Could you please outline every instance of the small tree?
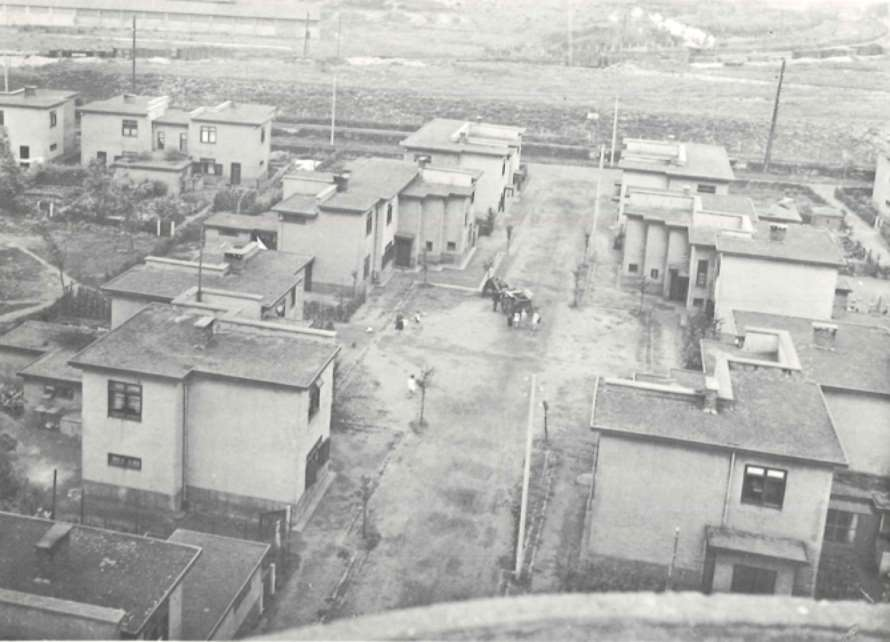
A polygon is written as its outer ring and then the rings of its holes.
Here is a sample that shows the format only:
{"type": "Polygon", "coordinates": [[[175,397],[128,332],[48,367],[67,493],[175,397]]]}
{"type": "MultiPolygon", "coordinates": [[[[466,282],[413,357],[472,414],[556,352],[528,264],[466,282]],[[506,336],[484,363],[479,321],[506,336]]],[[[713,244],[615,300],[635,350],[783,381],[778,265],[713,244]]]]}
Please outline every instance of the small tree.
{"type": "Polygon", "coordinates": [[[38,230],[42,239],[46,245],[50,263],[57,268],[59,281],[63,296],[68,293],[71,287],[71,283],[66,283],[64,271],[67,259],[67,249],[64,242],[60,244],[52,235],[50,229],[45,225],[40,225],[38,230]]]}
{"type": "Polygon", "coordinates": [[[24,175],[21,168],[16,162],[10,149],[8,138],[4,135],[0,135],[0,203],[7,205],[14,205],[26,188],[26,183],[24,175]]]}
{"type": "Polygon", "coordinates": [[[702,370],[701,349],[701,339],[711,339],[719,337],[719,323],[713,319],[703,310],[699,310],[694,314],[690,315],[683,332],[682,341],[682,350],[685,368],[696,370],[702,370]]]}

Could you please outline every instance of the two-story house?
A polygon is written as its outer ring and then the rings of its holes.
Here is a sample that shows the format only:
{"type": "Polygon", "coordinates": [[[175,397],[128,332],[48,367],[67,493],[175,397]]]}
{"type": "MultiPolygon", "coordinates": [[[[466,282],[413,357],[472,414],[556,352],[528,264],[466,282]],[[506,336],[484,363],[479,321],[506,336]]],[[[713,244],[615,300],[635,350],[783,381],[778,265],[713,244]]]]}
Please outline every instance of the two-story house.
{"type": "Polygon", "coordinates": [[[623,142],[618,166],[622,171],[620,183],[616,184],[619,201],[619,219],[623,218],[624,200],[629,187],[678,191],[706,194],[727,194],[729,186],[735,179],[726,151],[722,146],[698,143],[625,138],[623,142]]]}
{"type": "Polygon", "coordinates": [[[268,166],[271,148],[271,122],[276,110],[274,106],[226,101],[213,107],[201,107],[189,113],[188,151],[200,174],[224,177],[228,183],[233,185],[248,184],[252,185],[268,176],[269,170],[268,166]]]}
{"type": "Polygon", "coordinates": [[[78,94],[74,92],[37,88],[33,86],[28,86],[12,92],[0,92],[0,127],[4,128],[11,154],[20,165],[25,168],[60,157],[74,148],[75,136],[75,101],[78,94]]]}
{"type": "Polygon", "coordinates": [[[425,161],[437,167],[482,171],[482,175],[477,180],[475,203],[477,213],[482,215],[488,211],[499,212],[508,210],[511,196],[515,193],[521,158],[522,137],[525,132],[524,128],[487,123],[435,118],[399,143],[404,149],[404,159],[414,162],[425,161]]]}
{"type": "Polygon", "coordinates": [[[348,163],[345,170],[338,174],[309,171],[296,171],[285,176],[283,183],[284,199],[271,210],[279,216],[278,248],[283,251],[312,254],[315,258],[312,277],[313,291],[344,292],[355,295],[365,291],[371,284],[384,282],[392,270],[399,217],[400,194],[417,176],[420,168],[414,162],[377,158],[365,158],[348,163]]]}
{"type": "Polygon", "coordinates": [[[788,336],[763,330],[756,337],[778,357],[769,359],[758,353],[754,338],[748,355],[716,353],[710,375],[688,371],[675,372],[670,382],[600,378],[595,385],[591,424],[598,438],[586,543],[587,559],[606,558],[664,580],[670,570],[674,587],[717,592],[814,594],[834,471],[847,463],[819,386],[800,375],[800,367],[788,336]]]}
{"type": "Polygon", "coordinates": [[[201,549],[192,545],[0,511],[0,630],[6,639],[180,639],[183,635],[183,581],[201,555],[201,549]]]}
{"type": "Polygon", "coordinates": [[[166,303],[193,301],[213,306],[217,309],[230,311],[242,317],[257,319],[280,319],[301,321],[303,317],[303,293],[311,287],[313,257],[284,252],[262,250],[255,241],[231,246],[220,238],[218,245],[209,244],[200,260],[181,260],[149,256],[144,263],[135,266],[102,285],[102,289],[111,299],[111,327],[116,328],[148,304],[154,302],[166,303]]]}
{"type": "Polygon", "coordinates": [[[410,267],[424,261],[431,263],[461,263],[476,243],[475,196],[477,182],[482,175],[481,170],[461,170],[450,168],[441,168],[423,164],[417,176],[399,195],[399,214],[397,230],[395,237],[395,265],[410,267]]]}
{"type": "Polygon", "coordinates": [[[91,102],[78,108],[81,119],[81,163],[87,164],[95,160],[108,165],[120,158],[150,153],[153,148],[153,124],[168,108],[170,100],[168,96],[145,96],[125,94],[104,100],[91,102]]]}
{"type": "Polygon", "coordinates": [[[293,325],[208,314],[200,305],[151,304],[74,357],[69,363],[82,371],[83,405],[82,432],[82,478],[87,493],[133,503],[178,510],[184,506],[252,510],[293,510],[327,470],[334,359],[339,349],[334,343],[335,333],[311,330],[293,325]]]}

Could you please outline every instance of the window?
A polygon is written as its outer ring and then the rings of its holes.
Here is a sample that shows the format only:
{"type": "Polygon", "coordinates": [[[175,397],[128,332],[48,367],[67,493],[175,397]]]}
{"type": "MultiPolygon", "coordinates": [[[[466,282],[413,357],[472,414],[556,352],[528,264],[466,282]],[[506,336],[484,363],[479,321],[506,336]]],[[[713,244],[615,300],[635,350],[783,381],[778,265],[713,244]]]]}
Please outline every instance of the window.
{"type": "Polygon", "coordinates": [[[157,132],[157,137],[156,135],[157,143],[157,149],[162,150],[165,148],[166,135],[165,131],[162,130],[157,132]]]}
{"type": "Polygon", "coordinates": [[[30,158],[30,151],[29,146],[23,146],[20,146],[19,155],[20,160],[26,160],[30,158]]]}
{"type": "Polygon", "coordinates": [[[387,225],[390,225],[392,221],[392,216],[393,208],[391,203],[387,205],[386,222],[387,225]]]}
{"type": "Polygon", "coordinates": [[[266,131],[264,126],[260,126],[260,140],[261,144],[265,142],[266,135],[266,131]]]}
{"type": "Polygon", "coordinates": [[[736,563],[733,567],[733,572],[731,586],[731,591],[735,593],[762,594],[773,594],[775,591],[775,585],[777,572],[773,570],[760,568],[736,563]]]}
{"type": "Polygon", "coordinates": [[[57,145],[58,144],[54,143],[50,145],[50,151],[56,151],[57,149],[57,145]]]}
{"type": "Polygon", "coordinates": [[[456,251],[456,243],[452,241],[448,241],[446,245],[448,251],[456,251]]]}
{"type": "Polygon", "coordinates": [[[502,175],[503,177],[506,173],[506,161],[503,161],[502,164],[502,175]]]}
{"type": "Polygon", "coordinates": [[[433,251],[433,242],[431,241],[426,241],[425,246],[426,251],[433,251]]]}
{"type": "Polygon", "coordinates": [[[215,144],[217,140],[216,133],[216,127],[212,126],[201,126],[199,134],[201,143],[215,144]]]}
{"type": "Polygon", "coordinates": [[[107,161],[107,153],[103,151],[98,151],[97,154],[97,160],[100,164],[105,165],[107,161]]]}
{"type": "Polygon", "coordinates": [[[717,193],[716,192],[716,186],[712,185],[704,184],[697,184],[697,193],[713,194],[717,193]]]}
{"type": "Polygon", "coordinates": [[[48,399],[56,398],[69,400],[74,398],[74,392],[72,388],[64,385],[60,386],[59,385],[45,384],[43,391],[43,396],[48,399]]]}
{"type": "Polygon", "coordinates": [[[142,401],[142,386],[138,384],[129,384],[124,382],[109,380],[108,385],[108,416],[139,421],[141,421],[142,401]]]}
{"type": "Polygon", "coordinates": [[[291,307],[295,306],[296,302],[296,287],[292,287],[290,291],[290,303],[291,307]]]}
{"type": "Polygon", "coordinates": [[[741,498],[743,503],[752,504],[781,509],[783,504],[787,475],[786,471],[758,466],[746,465],[741,498]]]}
{"type": "Polygon", "coordinates": [[[855,538],[858,516],[854,513],[833,509],[828,509],[824,538],[828,541],[844,543],[852,543],[855,538]]]}
{"type": "Polygon", "coordinates": [[[126,119],[122,121],[122,130],[121,132],[123,137],[138,137],[138,121],[126,119]]]}
{"type": "Polygon", "coordinates": [[[49,112],[50,129],[51,128],[53,128],[57,126],[57,111],[53,110],[49,112]]]}
{"type": "Polygon", "coordinates": [[[704,302],[703,298],[693,298],[693,299],[692,303],[694,307],[702,307],[702,306],[704,302]]]}
{"type": "Polygon", "coordinates": [[[5,114],[3,110],[0,110],[0,126],[6,125],[5,124],[5,114]]]}
{"type": "Polygon", "coordinates": [[[882,511],[879,527],[879,535],[890,538],[890,511],[882,511]]]}
{"type": "Polygon", "coordinates": [[[363,267],[363,279],[367,279],[370,273],[370,256],[366,256],[364,260],[363,267]]]}
{"type": "Polygon", "coordinates": [[[699,260],[697,265],[696,280],[696,287],[705,287],[707,284],[708,260],[699,260]]]}
{"type": "Polygon", "coordinates": [[[650,277],[653,279],[657,279],[659,276],[659,270],[657,269],[651,269],[650,272],[650,277]]]}
{"type": "Polygon", "coordinates": [[[320,407],[320,395],[321,385],[319,381],[314,383],[309,386],[309,400],[308,417],[310,421],[318,412],[320,407]]]}
{"type": "Polygon", "coordinates": [[[638,271],[638,264],[634,263],[629,263],[627,269],[629,273],[637,273],[638,271]]]}
{"type": "Polygon", "coordinates": [[[370,212],[367,214],[366,221],[366,236],[368,236],[372,233],[373,227],[373,222],[372,215],[370,212]]]}
{"type": "Polygon", "coordinates": [[[180,133],[179,138],[179,151],[186,152],[187,146],[188,137],[187,133],[180,133]]]}
{"type": "Polygon", "coordinates": [[[109,466],[132,470],[140,471],[142,468],[142,459],[114,453],[108,453],[107,458],[107,462],[109,466]]]}

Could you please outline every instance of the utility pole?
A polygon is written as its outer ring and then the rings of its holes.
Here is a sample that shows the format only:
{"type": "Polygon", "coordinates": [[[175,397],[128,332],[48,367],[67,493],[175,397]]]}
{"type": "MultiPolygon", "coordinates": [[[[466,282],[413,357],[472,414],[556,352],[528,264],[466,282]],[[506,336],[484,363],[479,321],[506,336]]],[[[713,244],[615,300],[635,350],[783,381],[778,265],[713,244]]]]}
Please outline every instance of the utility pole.
{"type": "Polygon", "coordinates": [[[303,57],[306,58],[308,57],[310,34],[310,14],[307,10],[305,21],[304,42],[303,57]]]}
{"type": "Polygon", "coordinates": [[[573,11],[572,0],[567,0],[567,56],[567,66],[573,66],[573,11]]]}
{"type": "Polygon", "coordinates": [[[617,95],[614,102],[614,109],[612,133],[609,161],[610,166],[614,167],[614,159],[617,140],[618,114],[618,110],[619,100],[617,95]]]}
{"type": "Polygon", "coordinates": [[[132,19],[132,36],[131,59],[131,89],[134,94],[136,93],[136,16],[134,15],[132,19]]]}
{"type": "Polygon", "coordinates": [[[331,114],[330,137],[330,145],[334,146],[335,130],[336,99],[336,76],[332,76],[332,93],[331,114]]]}
{"type": "Polygon", "coordinates": [[[668,569],[666,583],[666,590],[671,590],[673,587],[673,575],[677,557],[678,549],[678,544],[680,531],[679,527],[676,527],[674,532],[673,551],[671,560],[668,569]]]}
{"type": "Polygon", "coordinates": [[[50,520],[55,520],[56,516],[56,507],[57,485],[57,469],[53,469],[52,503],[50,520]]]}
{"type": "Polygon", "coordinates": [[[600,209],[601,188],[604,165],[605,147],[601,144],[595,195],[594,212],[592,227],[590,234],[590,242],[588,245],[588,254],[594,263],[596,259],[596,233],[600,209]]]}
{"type": "Polygon", "coordinates": [[[338,14],[338,19],[337,42],[337,59],[340,59],[341,53],[341,43],[342,21],[342,14],[338,14]]]}
{"type": "Polygon", "coordinates": [[[763,172],[768,172],[769,168],[771,154],[778,114],[779,104],[786,62],[783,57],[781,64],[777,86],[768,139],[764,159],[763,168],[763,172]]]}
{"type": "Polygon", "coordinates": [[[514,575],[517,580],[520,578],[525,556],[525,533],[527,517],[527,506],[530,480],[535,404],[536,374],[531,374],[526,442],[519,525],[518,529],[516,556],[514,575]]]}

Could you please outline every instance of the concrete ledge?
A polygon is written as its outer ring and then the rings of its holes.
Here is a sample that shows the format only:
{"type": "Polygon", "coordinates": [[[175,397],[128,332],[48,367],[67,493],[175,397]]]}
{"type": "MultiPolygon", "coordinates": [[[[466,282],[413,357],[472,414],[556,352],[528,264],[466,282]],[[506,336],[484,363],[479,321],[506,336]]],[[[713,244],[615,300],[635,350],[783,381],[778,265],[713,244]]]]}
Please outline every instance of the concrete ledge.
{"type": "Polygon", "coordinates": [[[0,588],[0,603],[12,604],[22,608],[48,612],[118,625],[127,612],[123,610],[51,597],[0,588]]]}
{"type": "Polygon", "coordinates": [[[807,640],[838,636],[847,637],[854,631],[856,639],[876,638],[885,640],[890,622],[890,604],[872,605],[862,602],[830,602],[799,598],[723,594],[710,596],[691,593],[614,593],[524,596],[513,598],[486,599],[436,605],[338,621],[332,624],[284,631],[258,639],[275,640],[433,639],[622,640],[654,639],[678,641],[688,640],[755,639],[778,635],[784,640],[807,640]]]}

